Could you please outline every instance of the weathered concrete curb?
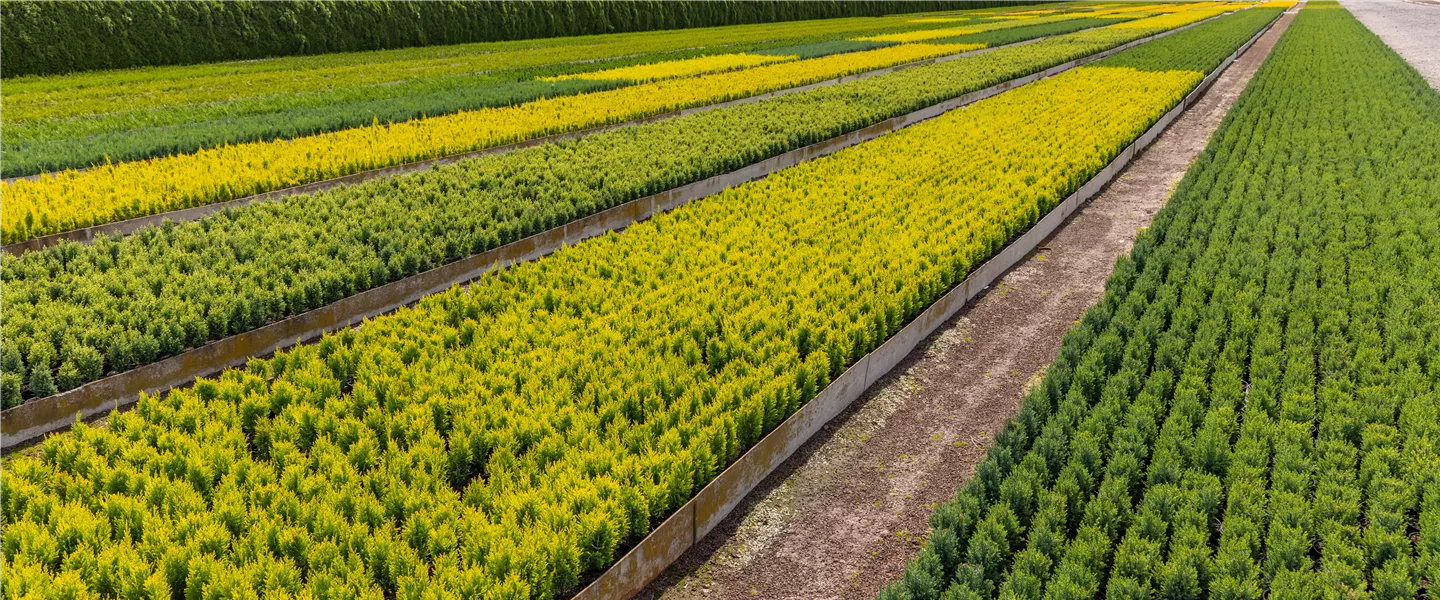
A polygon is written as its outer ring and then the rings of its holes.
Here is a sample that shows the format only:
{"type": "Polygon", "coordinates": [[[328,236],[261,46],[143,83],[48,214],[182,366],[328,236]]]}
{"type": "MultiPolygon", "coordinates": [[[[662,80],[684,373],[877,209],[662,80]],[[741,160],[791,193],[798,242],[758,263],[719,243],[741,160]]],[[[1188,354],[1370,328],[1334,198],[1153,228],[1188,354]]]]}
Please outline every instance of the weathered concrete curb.
{"type": "Polygon", "coordinates": [[[633,200],[531,236],[334,302],[334,303],[182,352],[175,356],[96,380],[73,390],[27,402],[0,412],[0,449],[7,449],[72,425],[76,418],[88,419],[136,402],[140,394],[161,392],[241,364],[254,357],[267,355],[416,302],[424,297],[473,280],[490,271],[543,257],[562,247],[624,227],[732,187],[881,136],[1003,92],[1109,56],[1157,38],[1164,37],[1225,15],[1218,16],[1157,34],[973,92],[821,142],[793,150],[731,172],[633,200]]]}
{"type": "Polygon", "coordinates": [[[1226,59],[1192,91],[1083,186],[1050,211],[1031,228],[982,265],[873,352],[860,359],[737,460],[590,585],[574,596],[574,600],[619,600],[633,596],[718,525],[742,502],[747,495],[817,432],[905,358],[917,346],[971,300],[1048,238],[1073,212],[1098,193],[1206,91],[1224,71],[1274,25],[1280,14],[1226,59]]]}

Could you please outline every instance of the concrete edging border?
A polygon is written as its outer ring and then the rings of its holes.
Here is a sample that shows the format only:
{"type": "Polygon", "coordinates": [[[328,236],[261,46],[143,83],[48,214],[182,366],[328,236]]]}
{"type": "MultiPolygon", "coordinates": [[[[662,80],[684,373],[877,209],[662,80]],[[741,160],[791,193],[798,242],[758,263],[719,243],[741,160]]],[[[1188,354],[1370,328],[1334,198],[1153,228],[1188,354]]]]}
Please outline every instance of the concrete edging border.
{"type": "Polygon", "coordinates": [[[69,391],[32,400],[0,412],[0,450],[12,448],[69,426],[78,418],[89,419],[136,402],[140,394],[160,392],[263,356],[318,338],[324,334],[397,309],[500,268],[537,259],[564,247],[629,225],[727,189],[876,138],[1023,85],[1042,79],[1230,14],[1226,13],[1159,33],[960,96],[840,136],[793,150],[727,173],[633,200],[496,248],[344,298],[333,303],[192,349],[170,357],[94,381],[69,391]]]}
{"type": "Polygon", "coordinates": [[[1098,193],[1187,109],[1194,104],[1227,69],[1276,23],[1280,14],[1222,62],[1187,95],[1078,190],[1065,199],[1028,230],[979,267],[879,347],[859,360],[746,452],[597,579],[574,596],[574,600],[618,600],[632,597],[723,521],[750,492],[825,425],[902,361],[914,348],[959,311],[967,303],[1047,239],[1074,211],[1098,193]]]}

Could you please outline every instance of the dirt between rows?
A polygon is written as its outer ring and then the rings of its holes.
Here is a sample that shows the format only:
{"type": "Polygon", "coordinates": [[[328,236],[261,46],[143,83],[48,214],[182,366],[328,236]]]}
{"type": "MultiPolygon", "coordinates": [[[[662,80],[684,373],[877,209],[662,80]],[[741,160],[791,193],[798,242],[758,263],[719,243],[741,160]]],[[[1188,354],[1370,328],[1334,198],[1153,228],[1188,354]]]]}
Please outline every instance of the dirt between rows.
{"type": "Polygon", "coordinates": [[[636,597],[645,599],[872,598],[883,585],[896,578],[926,538],[929,514],[967,479],[1006,419],[1016,412],[1022,392],[1036,381],[1057,352],[1062,334],[1098,299],[1115,260],[1130,249],[1137,232],[1146,227],[1292,18],[1287,14],[1221,77],[1204,97],[1179,119],[1108,188],[1030,256],[945,325],[761,484],[733,514],[636,597]]]}

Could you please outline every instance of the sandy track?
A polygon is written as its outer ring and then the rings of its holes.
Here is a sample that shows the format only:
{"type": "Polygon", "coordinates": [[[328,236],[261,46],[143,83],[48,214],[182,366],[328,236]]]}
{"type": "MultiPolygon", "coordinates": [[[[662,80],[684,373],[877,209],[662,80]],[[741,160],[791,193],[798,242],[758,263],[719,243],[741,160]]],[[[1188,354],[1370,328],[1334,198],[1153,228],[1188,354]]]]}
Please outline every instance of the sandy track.
{"type": "Polygon", "coordinates": [[[1116,258],[1129,250],[1138,231],[1146,227],[1292,18],[1287,15],[1219,78],[1209,92],[1174,124],[1111,185],[1041,247],[907,357],[900,366],[830,424],[755,490],[741,507],[637,597],[650,599],[869,598],[898,574],[923,541],[933,507],[949,498],[970,474],[1006,418],[1014,414],[1023,391],[1055,357],[1063,333],[1099,297],[1116,258]]]}
{"type": "Polygon", "coordinates": [[[1405,59],[1425,78],[1432,88],[1440,91],[1440,2],[1412,0],[1342,0],[1341,5],[1405,59]]]}

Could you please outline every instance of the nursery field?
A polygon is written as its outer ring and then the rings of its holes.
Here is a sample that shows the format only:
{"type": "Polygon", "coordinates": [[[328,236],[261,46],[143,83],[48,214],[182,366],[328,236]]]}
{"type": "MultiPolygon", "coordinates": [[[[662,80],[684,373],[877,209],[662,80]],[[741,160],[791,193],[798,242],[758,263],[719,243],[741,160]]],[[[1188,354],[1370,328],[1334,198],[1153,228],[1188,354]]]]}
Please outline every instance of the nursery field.
{"type": "Polygon", "coordinates": [[[34,400],[93,378],[384,281],[637,194],[739,164],[1161,30],[1217,19],[715,196],[430,298],[414,306],[170,393],[149,397],[97,427],[80,424],[9,460],[0,472],[8,587],[48,596],[78,589],[109,596],[304,594],[320,597],[551,597],[595,576],[761,437],[1103,167],[1277,13],[1276,7],[1200,5],[1008,49],[480,160],[140,232],[135,235],[6,258],[6,284],[14,286],[3,358],[7,404],[34,400]],[[271,282],[294,286],[256,295],[271,282]]]}
{"type": "MultiPolygon", "coordinates": [[[[764,8],[792,20],[706,27],[498,41],[13,77],[0,90],[0,238],[0,430],[0,597],[11,598],[630,598],[707,533],[695,516],[701,496],[728,493],[722,518],[754,487],[725,488],[815,403],[876,374],[861,372],[978,276],[1009,270],[1035,247],[1015,248],[1114,177],[1267,31],[1279,39],[1183,179],[1113,271],[1098,302],[1058,342],[1059,352],[999,433],[976,432],[988,449],[974,472],[957,475],[913,549],[843,597],[922,598],[1426,598],[1440,568],[1440,93],[1338,3],[1200,2],[927,3],[932,12],[798,19],[891,6],[780,5],[764,8]],[[448,265],[537,248],[378,312],[343,314],[366,294],[401,293],[448,265]],[[335,322],[262,347],[242,340],[319,314],[335,322]],[[629,222],[596,219],[684,189],[705,190],[629,222]]],[[[739,0],[706,8],[677,2],[668,9],[703,22],[753,22],[757,8],[739,0]]],[[[617,10],[578,3],[466,5],[465,11],[556,11],[617,10]]],[[[160,3],[102,10],[192,10],[160,3]]],[[[757,588],[716,597],[767,597],[757,588]]]]}
{"type": "MultiPolygon", "coordinates": [[[[8,317],[0,326],[0,351],[10,366],[3,399],[6,407],[138,366],[386,284],[634,199],[711,176],[989,86],[1216,14],[1209,6],[1054,36],[1035,42],[770,99],[477,159],[412,176],[385,179],[273,203],[258,203],[193,222],[146,229],[136,235],[0,257],[7,289],[0,302],[8,317]]],[[[1264,11],[1246,11],[1232,18],[1255,28],[1267,20],[1264,11]]]]}
{"type": "Polygon", "coordinates": [[[939,38],[868,36],[876,24],[867,19],[859,30],[818,36],[792,25],[719,36],[710,56],[688,49],[680,57],[657,49],[694,45],[693,35],[578,47],[576,56],[554,55],[546,48],[480,53],[475,64],[449,57],[412,59],[383,55],[371,63],[338,66],[317,72],[191,74],[200,67],[183,68],[161,80],[108,82],[104,77],[79,75],[57,83],[48,78],[8,85],[7,135],[19,169],[6,176],[53,171],[52,175],[1,184],[12,206],[0,228],[5,243],[121,219],[216,202],[393,165],[469,151],[762,94],[877,69],[981,49],[996,40],[978,34],[1021,28],[1020,39],[1048,35],[1054,30],[1039,25],[1082,19],[1081,25],[1095,26],[1157,13],[1176,15],[1122,31],[1135,37],[1203,19],[1226,9],[1212,2],[1204,5],[1146,5],[1110,10],[1094,8],[957,26],[957,21],[900,24],[883,29],[930,27],[939,38]],[[783,41],[761,44],[751,53],[744,39],[780,37],[783,41]],[[31,159],[30,147],[38,153],[65,152],[65,157],[31,159]],[[359,96],[369,105],[352,107],[342,99],[359,96]],[[352,115],[349,120],[319,116],[315,111],[352,115]],[[251,97],[278,85],[285,94],[251,97]],[[415,96],[383,99],[375,98],[406,90],[415,96]],[[596,60],[607,55],[623,57],[615,61],[596,60]],[[246,122],[216,117],[233,114],[246,122]]]}
{"type": "Polygon", "coordinates": [[[1204,597],[1224,598],[1419,597],[1440,574],[1440,247],[1436,245],[1440,212],[1440,100],[1419,75],[1335,3],[1310,2],[1298,17],[1151,228],[1117,267],[1102,300],[1066,338],[1056,361],[953,502],[937,507],[927,547],[882,598],[949,598],[1204,597]]]}

